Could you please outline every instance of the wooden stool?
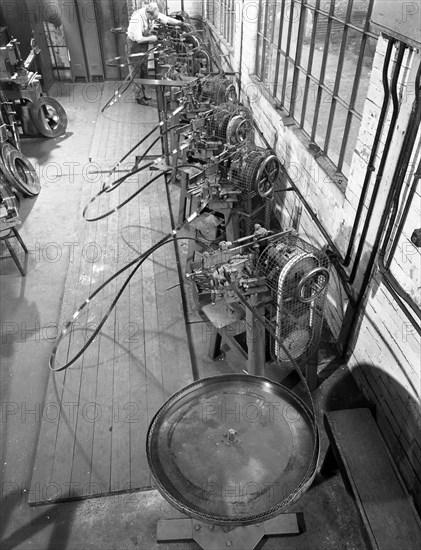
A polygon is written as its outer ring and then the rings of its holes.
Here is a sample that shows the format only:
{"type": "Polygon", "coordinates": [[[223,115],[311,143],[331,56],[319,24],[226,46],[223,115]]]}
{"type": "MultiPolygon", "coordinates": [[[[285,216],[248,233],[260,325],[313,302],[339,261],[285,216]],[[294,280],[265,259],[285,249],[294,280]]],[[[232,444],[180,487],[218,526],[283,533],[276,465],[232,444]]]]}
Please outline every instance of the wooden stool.
{"type": "Polygon", "coordinates": [[[26,271],[20,262],[18,257],[13,247],[9,241],[13,238],[16,238],[27,256],[28,251],[24,242],[15,227],[10,228],[6,229],[7,233],[4,235],[0,235],[0,241],[4,241],[10,253],[10,256],[2,256],[1,260],[11,256],[23,277],[26,275],[26,271]]]}

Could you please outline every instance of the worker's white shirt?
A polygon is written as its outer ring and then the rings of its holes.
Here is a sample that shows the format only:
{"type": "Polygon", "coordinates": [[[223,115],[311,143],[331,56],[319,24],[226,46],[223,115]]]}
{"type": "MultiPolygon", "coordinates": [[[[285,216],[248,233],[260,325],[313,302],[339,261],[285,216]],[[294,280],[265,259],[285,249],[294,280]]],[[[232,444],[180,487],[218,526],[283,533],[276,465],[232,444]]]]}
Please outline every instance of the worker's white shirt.
{"type": "MultiPolygon", "coordinates": [[[[127,34],[130,40],[137,42],[149,42],[148,37],[143,36],[145,31],[150,32],[154,25],[154,21],[147,19],[146,14],[146,8],[144,7],[134,12],[131,17],[127,31],[127,34]]],[[[160,21],[164,24],[168,24],[168,17],[165,15],[160,13],[156,21],[160,21]]]]}

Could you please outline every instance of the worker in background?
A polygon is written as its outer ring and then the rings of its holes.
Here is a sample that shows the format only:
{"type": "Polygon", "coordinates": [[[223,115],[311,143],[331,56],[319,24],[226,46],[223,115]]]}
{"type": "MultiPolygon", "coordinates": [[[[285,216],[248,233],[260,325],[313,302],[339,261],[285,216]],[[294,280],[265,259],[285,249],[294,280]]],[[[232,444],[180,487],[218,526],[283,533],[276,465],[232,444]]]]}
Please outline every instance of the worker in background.
{"type": "MultiPolygon", "coordinates": [[[[158,6],[156,2],[152,2],[142,8],[137,10],[132,14],[127,31],[127,55],[147,52],[150,43],[158,42],[157,36],[152,33],[154,22],[158,21],[164,24],[182,25],[182,21],[165,15],[159,12],[158,6]]],[[[144,84],[136,91],[136,102],[143,105],[148,105],[148,101],[151,97],[146,96],[144,84]]],[[[139,78],[147,78],[148,72],[148,56],[145,56],[140,63],[139,74],[139,78]]],[[[129,70],[132,70],[130,63],[129,70]]]]}

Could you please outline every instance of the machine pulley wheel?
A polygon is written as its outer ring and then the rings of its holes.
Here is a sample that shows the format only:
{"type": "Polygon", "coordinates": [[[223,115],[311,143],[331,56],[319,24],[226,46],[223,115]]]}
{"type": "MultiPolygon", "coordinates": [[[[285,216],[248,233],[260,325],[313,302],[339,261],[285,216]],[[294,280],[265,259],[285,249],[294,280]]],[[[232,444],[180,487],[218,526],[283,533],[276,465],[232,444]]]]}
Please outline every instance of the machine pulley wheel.
{"type": "Polygon", "coordinates": [[[6,177],[9,184],[26,196],[34,196],[38,195],[41,189],[40,181],[34,167],[24,155],[12,145],[6,142],[1,145],[0,154],[1,160],[0,167],[6,177]]]}
{"type": "Polygon", "coordinates": [[[272,193],[274,184],[279,174],[280,167],[278,158],[274,155],[270,155],[264,159],[259,168],[256,175],[257,187],[258,192],[261,197],[267,197],[272,193]]]}
{"type": "Polygon", "coordinates": [[[303,303],[309,303],[313,301],[322,294],[328,284],[330,276],[328,268],[323,267],[317,267],[306,274],[300,281],[297,287],[298,300],[303,303]]]}
{"type": "Polygon", "coordinates": [[[51,138],[57,137],[63,134],[66,130],[68,122],[66,112],[59,102],[52,98],[46,97],[39,97],[30,107],[30,113],[33,123],[40,134],[46,137],[51,138]]]}
{"type": "Polygon", "coordinates": [[[251,129],[250,122],[245,119],[242,115],[236,115],[231,118],[227,126],[226,134],[227,138],[227,142],[231,144],[240,144],[246,141],[247,137],[250,135],[251,129]]]}

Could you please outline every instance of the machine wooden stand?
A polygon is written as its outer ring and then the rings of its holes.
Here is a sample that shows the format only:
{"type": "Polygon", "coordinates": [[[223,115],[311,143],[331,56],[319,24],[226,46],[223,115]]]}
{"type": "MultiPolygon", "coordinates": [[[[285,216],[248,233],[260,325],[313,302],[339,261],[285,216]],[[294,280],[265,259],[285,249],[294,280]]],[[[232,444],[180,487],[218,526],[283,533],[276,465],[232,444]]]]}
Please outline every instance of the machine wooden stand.
{"type": "MultiPolygon", "coordinates": [[[[265,330],[264,326],[250,308],[245,307],[245,323],[241,321],[241,316],[236,316],[223,299],[215,304],[208,304],[201,309],[214,328],[209,345],[209,356],[213,361],[221,356],[221,344],[223,339],[227,341],[229,346],[246,361],[248,374],[259,376],[265,376],[266,363],[265,330]],[[235,337],[246,332],[247,353],[235,337]]],[[[317,388],[318,382],[317,372],[318,362],[318,353],[317,351],[307,360],[305,368],[305,375],[308,387],[312,391],[317,388]]],[[[247,298],[249,304],[258,315],[264,316],[265,299],[257,294],[252,294],[247,298]]]]}
{"type": "MultiPolygon", "coordinates": [[[[256,319],[251,310],[246,308],[245,315],[245,322],[229,308],[224,300],[220,300],[215,304],[209,304],[203,307],[203,312],[214,328],[209,347],[209,357],[214,360],[220,356],[221,352],[221,348],[222,338],[228,341],[229,345],[246,361],[247,373],[258,376],[264,376],[265,366],[266,361],[265,354],[265,330],[261,323],[256,319]],[[246,331],[247,353],[234,337],[246,331]]],[[[252,294],[248,298],[250,304],[263,315],[265,300],[259,299],[259,294],[252,294]]]]}

